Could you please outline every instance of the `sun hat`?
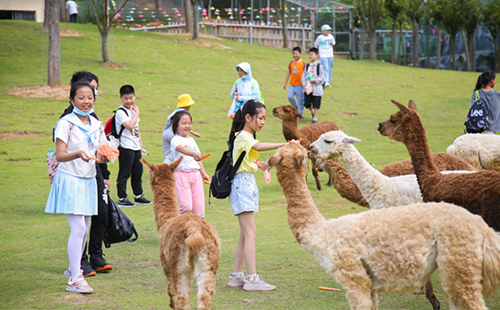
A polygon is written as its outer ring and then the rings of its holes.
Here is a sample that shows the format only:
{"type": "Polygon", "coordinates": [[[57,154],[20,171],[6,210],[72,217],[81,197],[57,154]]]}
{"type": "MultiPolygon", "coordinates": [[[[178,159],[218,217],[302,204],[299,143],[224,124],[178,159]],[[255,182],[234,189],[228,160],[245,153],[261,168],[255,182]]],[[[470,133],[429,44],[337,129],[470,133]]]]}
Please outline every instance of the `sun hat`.
{"type": "Polygon", "coordinates": [[[181,108],[193,105],[195,103],[189,94],[183,94],[178,97],[178,101],[177,108],[181,108]]]}
{"type": "Polygon", "coordinates": [[[332,29],[329,25],[325,24],[321,26],[321,31],[329,30],[333,30],[332,29]]]}

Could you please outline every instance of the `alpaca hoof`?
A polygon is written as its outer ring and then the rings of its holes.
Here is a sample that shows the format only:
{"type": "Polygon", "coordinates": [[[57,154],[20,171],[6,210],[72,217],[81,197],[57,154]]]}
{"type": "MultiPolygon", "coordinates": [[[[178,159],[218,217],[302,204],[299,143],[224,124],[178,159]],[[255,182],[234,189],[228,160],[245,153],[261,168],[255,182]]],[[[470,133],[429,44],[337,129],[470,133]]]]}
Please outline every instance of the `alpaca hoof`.
{"type": "Polygon", "coordinates": [[[333,183],[329,182],[324,185],[331,187],[333,185],[331,184],[333,183]]]}
{"type": "Polygon", "coordinates": [[[440,310],[440,302],[437,300],[435,300],[433,304],[433,306],[434,310],[440,310]]]}

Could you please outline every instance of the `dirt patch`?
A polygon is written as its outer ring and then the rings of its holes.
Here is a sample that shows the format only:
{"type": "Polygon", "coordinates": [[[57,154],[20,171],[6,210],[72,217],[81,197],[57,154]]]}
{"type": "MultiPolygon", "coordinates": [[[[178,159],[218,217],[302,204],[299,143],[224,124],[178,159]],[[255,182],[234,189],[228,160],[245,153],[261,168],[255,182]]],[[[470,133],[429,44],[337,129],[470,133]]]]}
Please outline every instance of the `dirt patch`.
{"type": "Polygon", "coordinates": [[[102,62],[98,64],[100,64],[105,67],[111,68],[116,70],[127,69],[127,67],[117,63],[112,62],[108,62],[104,63],[102,62]]]}
{"type": "Polygon", "coordinates": [[[64,28],[60,28],[60,36],[63,37],[78,37],[85,36],[85,34],[81,32],[75,30],[64,28]]]}
{"type": "Polygon", "coordinates": [[[0,140],[5,140],[15,138],[19,138],[31,136],[36,136],[37,138],[40,134],[39,132],[35,132],[19,131],[8,131],[6,132],[0,132],[0,140]]]}
{"type": "Polygon", "coordinates": [[[14,89],[6,91],[7,94],[11,94],[23,97],[24,98],[48,98],[60,100],[68,100],[70,91],[70,86],[63,85],[59,86],[51,87],[47,85],[42,86],[26,87],[14,87],[14,89]]]}
{"type": "Polygon", "coordinates": [[[196,48],[197,46],[204,47],[212,47],[215,49],[234,49],[234,48],[218,43],[211,42],[200,39],[196,39],[198,40],[187,40],[179,41],[182,43],[191,44],[191,48],[196,48]]]}

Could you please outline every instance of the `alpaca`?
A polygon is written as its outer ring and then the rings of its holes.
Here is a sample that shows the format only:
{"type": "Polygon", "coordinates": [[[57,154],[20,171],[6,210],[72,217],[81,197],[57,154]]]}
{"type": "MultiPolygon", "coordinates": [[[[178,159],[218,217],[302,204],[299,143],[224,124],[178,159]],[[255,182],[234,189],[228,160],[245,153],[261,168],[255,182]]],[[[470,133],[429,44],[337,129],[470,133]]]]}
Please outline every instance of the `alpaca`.
{"type": "Polygon", "coordinates": [[[378,130],[382,135],[387,136],[391,139],[404,143],[409,152],[422,194],[424,202],[429,202],[433,201],[437,202],[444,201],[460,206],[475,214],[481,215],[487,224],[496,230],[500,230],[500,172],[494,171],[479,171],[470,175],[456,174],[441,175],[437,169],[431,158],[425,130],[417,113],[415,103],[410,100],[408,108],[393,100],[392,102],[401,110],[392,114],[388,120],[379,124],[378,130]]]}
{"type": "Polygon", "coordinates": [[[170,307],[174,309],[190,309],[190,296],[191,286],[195,277],[197,278],[198,294],[198,300],[197,309],[210,309],[216,286],[215,276],[220,263],[220,240],[215,227],[197,215],[191,214],[180,215],[175,189],[175,181],[173,173],[182,159],[182,158],[168,165],[164,163],[154,165],[141,158],[141,161],[148,166],[150,176],[149,180],[153,193],[155,221],[160,237],[160,260],[166,277],[170,299],[170,307]]]}
{"type": "Polygon", "coordinates": [[[455,141],[446,150],[447,153],[453,154],[463,159],[478,169],[500,171],[500,136],[493,134],[465,134],[455,139],[455,141]]]}
{"type": "MultiPolygon", "coordinates": [[[[319,138],[320,134],[333,130],[339,130],[338,126],[332,121],[322,121],[311,125],[305,126],[299,129],[298,126],[298,118],[302,116],[298,112],[296,108],[291,105],[283,105],[273,109],[273,115],[281,119],[282,120],[283,134],[286,140],[293,140],[291,139],[300,140],[301,138],[301,145],[308,149],[310,144],[319,138]]],[[[318,192],[321,190],[321,184],[318,177],[318,173],[314,167],[316,159],[311,158],[313,170],[312,171],[316,184],[318,192]]],[[[332,183],[330,178],[326,186],[331,186],[332,183]]]]}
{"type": "Polygon", "coordinates": [[[277,167],[277,177],[287,201],[288,222],[293,235],[304,249],[314,255],[317,262],[347,291],[346,296],[352,310],[378,310],[377,292],[396,293],[418,289],[426,282],[434,271],[439,268],[442,286],[447,296],[451,309],[486,309],[483,298],[495,292],[500,282],[500,237],[478,216],[473,215],[464,209],[447,203],[419,203],[400,208],[391,208],[368,211],[327,220],[317,210],[305,180],[307,172],[307,152],[302,146],[290,144],[278,149],[277,153],[268,159],[268,164],[277,167]]]}
{"type": "MultiPolygon", "coordinates": [[[[369,208],[369,206],[356,184],[352,179],[346,169],[333,160],[324,160],[318,159],[315,166],[321,171],[326,171],[332,181],[335,188],[340,196],[363,207],[369,208]]],[[[447,170],[472,171],[477,171],[475,168],[460,158],[454,155],[445,153],[431,153],[432,158],[438,170],[443,171],[447,170]]],[[[401,161],[390,163],[377,171],[389,177],[411,174],[415,173],[410,159],[406,159],[401,161]]]]}

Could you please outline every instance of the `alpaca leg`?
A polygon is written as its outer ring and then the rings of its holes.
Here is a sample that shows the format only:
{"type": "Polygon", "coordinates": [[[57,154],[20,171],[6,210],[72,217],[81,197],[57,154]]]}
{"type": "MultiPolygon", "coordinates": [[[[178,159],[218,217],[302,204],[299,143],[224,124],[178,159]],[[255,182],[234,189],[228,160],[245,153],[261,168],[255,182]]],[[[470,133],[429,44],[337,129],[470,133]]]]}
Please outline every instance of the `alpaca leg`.
{"type": "Polygon", "coordinates": [[[434,293],[432,283],[430,279],[429,279],[426,284],[426,296],[429,301],[433,307],[434,310],[439,310],[440,308],[440,303],[434,293]]]}
{"type": "Polygon", "coordinates": [[[338,283],[347,288],[346,297],[348,300],[351,310],[377,310],[378,303],[376,292],[372,291],[372,281],[362,266],[353,266],[353,268],[339,270],[334,273],[334,275],[338,283]]]}
{"type": "Polygon", "coordinates": [[[315,158],[311,158],[312,168],[312,172],[315,179],[316,184],[318,192],[319,191],[321,191],[321,184],[319,180],[318,173],[315,168],[316,159],[315,158]]]}
{"type": "Polygon", "coordinates": [[[204,271],[198,274],[197,278],[198,292],[198,310],[209,310],[211,307],[213,297],[215,293],[216,288],[216,284],[215,275],[211,270],[207,270],[206,272],[204,271]]]}
{"type": "Polygon", "coordinates": [[[371,310],[377,310],[378,308],[378,297],[376,291],[372,290],[371,292],[372,306],[371,310]]]}
{"type": "Polygon", "coordinates": [[[175,285],[177,290],[175,293],[177,297],[174,299],[176,302],[174,309],[182,309],[187,310],[191,309],[190,304],[190,294],[192,279],[192,274],[186,274],[184,273],[180,274],[178,273],[175,285]]]}

